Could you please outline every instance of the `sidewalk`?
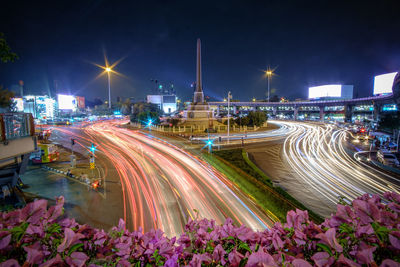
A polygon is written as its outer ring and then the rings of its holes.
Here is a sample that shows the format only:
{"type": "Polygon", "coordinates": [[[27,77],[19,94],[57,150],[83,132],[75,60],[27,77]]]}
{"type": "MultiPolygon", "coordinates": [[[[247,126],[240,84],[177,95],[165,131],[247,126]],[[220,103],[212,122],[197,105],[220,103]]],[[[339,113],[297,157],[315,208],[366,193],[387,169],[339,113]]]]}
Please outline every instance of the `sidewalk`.
{"type": "Polygon", "coordinates": [[[42,168],[64,175],[67,177],[75,180],[83,185],[97,189],[102,191],[105,180],[103,168],[100,166],[95,166],[95,169],[90,169],[89,159],[80,153],[74,152],[76,159],[76,166],[72,169],[70,158],[71,154],[70,150],[58,145],[60,155],[58,161],[46,164],[41,164],[42,168]]]}

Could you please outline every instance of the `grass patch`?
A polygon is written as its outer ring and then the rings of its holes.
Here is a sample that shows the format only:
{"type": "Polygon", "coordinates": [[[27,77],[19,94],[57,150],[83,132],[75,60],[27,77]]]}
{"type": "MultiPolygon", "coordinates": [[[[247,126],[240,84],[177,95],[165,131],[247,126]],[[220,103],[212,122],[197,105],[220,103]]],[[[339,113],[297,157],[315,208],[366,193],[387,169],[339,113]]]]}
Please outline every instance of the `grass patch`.
{"type": "Polygon", "coordinates": [[[215,151],[213,155],[211,155],[204,153],[203,156],[216,168],[223,173],[243,191],[254,199],[258,205],[264,209],[270,216],[272,220],[274,214],[277,220],[285,223],[287,212],[296,208],[304,210],[308,210],[310,217],[314,222],[319,223],[323,222],[323,218],[311,211],[281,188],[279,187],[274,187],[272,182],[248,157],[245,151],[240,149],[229,150],[215,151]]]}

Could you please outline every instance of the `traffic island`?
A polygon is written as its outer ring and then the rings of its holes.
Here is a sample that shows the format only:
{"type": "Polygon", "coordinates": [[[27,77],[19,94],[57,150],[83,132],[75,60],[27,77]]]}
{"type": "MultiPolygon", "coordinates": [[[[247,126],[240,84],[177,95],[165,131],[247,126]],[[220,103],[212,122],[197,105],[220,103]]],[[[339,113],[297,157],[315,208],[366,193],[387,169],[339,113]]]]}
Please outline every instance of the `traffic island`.
{"type": "Polygon", "coordinates": [[[95,166],[94,161],[91,163],[89,159],[83,155],[75,152],[74,155],[75,163],[70,162],[71,154],[68,150],[63,147],[59,146],[59,161],[48,164],[42,164],[41,167],[47,170],[57,173],[66,177],[74,180],[90,188],[96,189],[100,192],[104,191],[105,178],[104,176],[103,169],[99,166],[95,166]]]}
{"type": "Polygon", "coordinates": [[[312,220],[317,223],[321,223],[323,219],[294,198],[281,188],[273,185],[271,180],[247,158],[246,161],[246,153],[241,149],[234,149],[215,152],[213,154],[203,153],[203,158],[205,159],[218,170],[221,172],[239,188],[248,195],[261,207],[265,210],[267,214],[272,214],[281,222],[286,222],[286,214],[288,211],[296,209],[307,210],[312,220]]]}

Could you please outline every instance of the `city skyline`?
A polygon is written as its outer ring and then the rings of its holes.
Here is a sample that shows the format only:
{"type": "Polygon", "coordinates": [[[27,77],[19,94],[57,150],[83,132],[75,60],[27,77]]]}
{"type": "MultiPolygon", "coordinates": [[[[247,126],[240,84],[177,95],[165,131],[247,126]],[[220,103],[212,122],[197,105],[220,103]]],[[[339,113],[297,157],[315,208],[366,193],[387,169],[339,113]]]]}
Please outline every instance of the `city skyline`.
{"type": "Polygon", "coordinates": [[[220,101],[230,90],[236,99],[266,99],[267,81],[263,75],[263,69],[275,66],[277,75],[271,79],[271,94],[292,98],[307,98],[307,87],[324,84],[337,83],[354,85],[354,97],[372,96],[373,76],[399,70],[400,53],[395,49],[400,40],[397,35],[392,34],[399,24],[395,14],[396,3],[374,4],[365,1],[363,5],[355,3],[348,4],[344,10],[340,3],[324,5],[317,3],[293,4],[286,7],[266,3],[262,5],[252,4],[242,5],[235,3],[228,5],[221,3],[211,5],[206,3],[196,9],[190,4],[176,2],[168,4],[156,3],[154,8],[150,9],[150,4],[124,5],[117,3],[98,2],[70,6],[51,6],[39,3],[18,5],[18,11],[25,18],[21,21],[14,16],[17,6],[10,3],[8,7],[10,12],[1,19],[2,29],[11,47],[21,57],[16,62],[1,66],[0,82],[9,88],[23,79],[27,92],[38,94],[54,89],[54,81],[58,82],[61,93],[71,93],[92,99],[96,97],[107,98],[107,82],[105,77],[94,80],[101,71],[89,63],[104,64],[103,55],[104,50],[111,63],[123,59],[115,69],[126,77],[112,77],[112,96],[114,100],[118,96],[125,97],[134,96],[142,100],[153,86],[151,79],[156,79],[165,84],[174,83],[178,96],[188,100],[194,91],[190,86],[195,79],[195,43],[197,38],[203,39],[204,93],[220,101]]]}

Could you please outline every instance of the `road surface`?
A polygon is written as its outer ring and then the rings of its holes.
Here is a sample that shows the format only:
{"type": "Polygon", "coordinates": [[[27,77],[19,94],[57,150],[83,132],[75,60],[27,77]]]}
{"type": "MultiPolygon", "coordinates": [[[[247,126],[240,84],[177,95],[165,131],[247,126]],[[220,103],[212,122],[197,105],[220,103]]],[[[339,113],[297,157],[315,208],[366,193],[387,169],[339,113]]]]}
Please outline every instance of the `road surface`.
{"type": "Polygon", "coordinates": [[[108,121],[91,124],[83,128],[73,127],[55,127],[54,130],[59,132],[54,139],[68,143],[70,137],[76,138],[79,147],[73,149],[87,150],[92,142],[97,146],[96,157],[104,162],[106,176],[117,175],[121,185],[120,196],[123,200],[121,206],[123,217],[134,230],[141,227],[146,231],[153,229],[161,229],[169,236],[174,236],[182,233],[189,218],[203,218],[214,219],[219,224],[224,222],[227,217],[232,218],[238,225],[244,224],[255,230],[263,230],[274,224],[256,204],[246,196],[221,174],[206,163],[183,150],[154,136],[145,134],[139,131],[133,131],[120,127],[121,122],[112,122],[108,121]]]}
{"type": "Polygon", "coordinates": [[[375,167],[360,161],[354,155],[354,151],[350,150],[349,146],[350,132],[329,124],[322,125],[317,124],[290,122],[281,122],[288,127],[295,127],[295,131],[289,134],[284,143],[283,153],[285,161],[297,173],[299,182],[308,186],[322,198],[324,202],[333,205],[337,203],[340,196],[345,198],[351,200],[365,193],[382,195],[387,191],[393,191],[400,192],[400,180],[396,175],[390,174],[375,167]]]}

